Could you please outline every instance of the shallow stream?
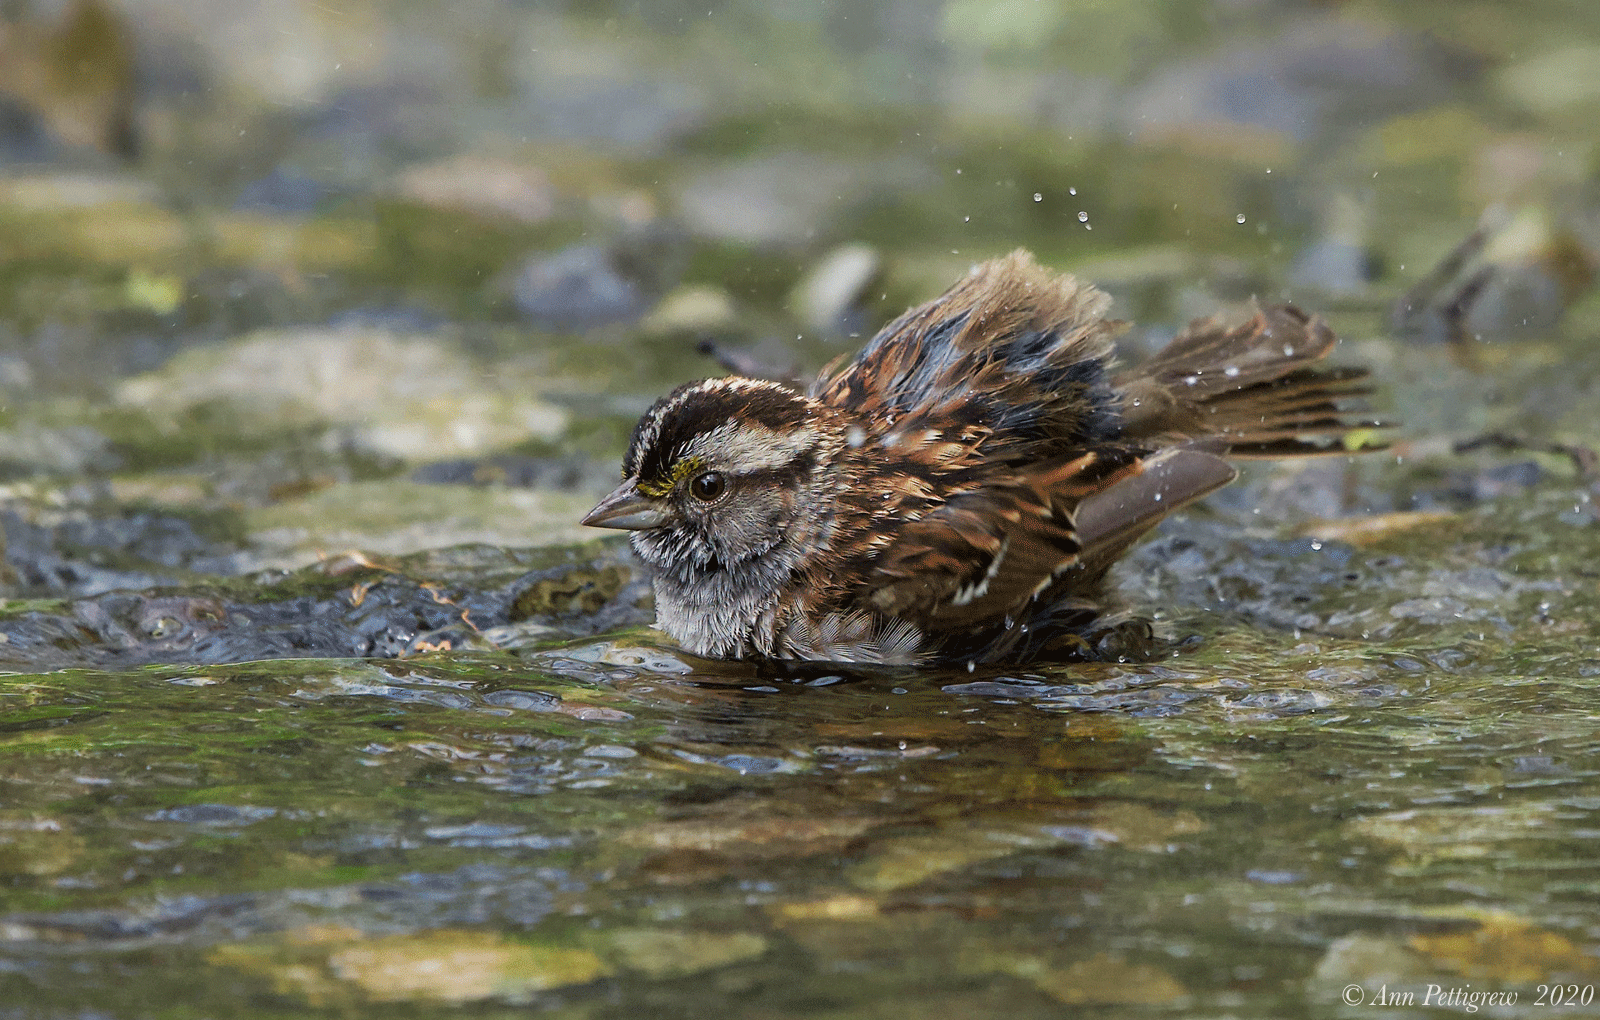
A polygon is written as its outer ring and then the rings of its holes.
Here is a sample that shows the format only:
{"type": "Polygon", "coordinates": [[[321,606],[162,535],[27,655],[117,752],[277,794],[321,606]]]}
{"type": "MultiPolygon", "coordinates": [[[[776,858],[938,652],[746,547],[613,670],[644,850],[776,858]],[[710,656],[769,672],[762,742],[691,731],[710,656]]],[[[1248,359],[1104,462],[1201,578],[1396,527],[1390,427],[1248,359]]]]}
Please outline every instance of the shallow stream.
{"type": "Polygon", "coordinates": [[[0,7],[0,1020],[267,1017],[1214,1017],[1591,1016],[1600,983],[1600,346],[1600,31],[1588,3],[966,2],[472,4],[123,2],[0,7]],[[1335,358],[1373,368],[1377,411],[1403,423],[1383,454],[1250,467],[1240,482],[1163,526],[1117,570],[1120,595],[1158,628],[1155,661],[961,671],[851,671],[696,661],[652,631],[648,583],[624,547],[575,525],[611,484],[632,422],[674,383],[717,371],[696,346],[710,340],[763,363],[814,370],[981,259],[1021,245],[1106,287],[1130,320],[1123,357],[1148,355],[1193,315],[1241,316],[1255,297],[1318,308],[1347,340],[1335,358]],[[1481,223],[1485,239],[1454,279],[1418,286],[1481,223]]]}

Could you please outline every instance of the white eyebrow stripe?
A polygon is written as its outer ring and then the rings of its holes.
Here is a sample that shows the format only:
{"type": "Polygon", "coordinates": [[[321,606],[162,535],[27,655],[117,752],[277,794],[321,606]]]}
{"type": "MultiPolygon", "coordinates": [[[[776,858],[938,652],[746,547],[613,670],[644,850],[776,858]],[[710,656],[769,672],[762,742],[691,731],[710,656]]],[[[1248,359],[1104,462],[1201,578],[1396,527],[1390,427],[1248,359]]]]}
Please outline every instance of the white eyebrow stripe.
{"type": "Polygon", "coordinates": [[[815,447],[820,437],[816,428],[807,427],[781,432],[746,422],[729,421],[695,437],[684,447],[683,456],[698,456],[708,464],[734,474],[750,473],[778,468],[791,464],[804,452],[815,447]]]}
{"type": "MultiPolygon", "coordinates": [[[[767,391],[779,391],[787,395],[796,396],[791,388],[775,381],[738,377],[708,378],[685,388],[666,404],[655,410],[642,423],[638,435],[631,445],[632,450],[641,453],[655,448],[660,441],[661,431],[666,421],[685,404],[704,394],[719,391],[744,392],[767,391]]],[[[691,443],[675,455],[681,456],[698,450],[699,444],[691,443]]]]}

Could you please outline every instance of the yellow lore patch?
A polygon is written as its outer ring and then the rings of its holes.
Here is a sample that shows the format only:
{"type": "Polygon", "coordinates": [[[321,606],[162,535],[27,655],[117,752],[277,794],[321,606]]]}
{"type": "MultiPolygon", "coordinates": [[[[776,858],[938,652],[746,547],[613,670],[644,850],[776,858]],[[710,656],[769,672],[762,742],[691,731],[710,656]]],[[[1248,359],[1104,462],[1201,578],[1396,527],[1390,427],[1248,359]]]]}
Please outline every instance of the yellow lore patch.
{"type": "Polygon", "coordinates": [[[637,491],[650,498],[657,499],[665,497],[683,480],[700,471],[705,465],[704,458],[697,456],[690,456],[679,459],[673,463],[666,479],[649,481],[642,479],[636,484],[637,491]]]}

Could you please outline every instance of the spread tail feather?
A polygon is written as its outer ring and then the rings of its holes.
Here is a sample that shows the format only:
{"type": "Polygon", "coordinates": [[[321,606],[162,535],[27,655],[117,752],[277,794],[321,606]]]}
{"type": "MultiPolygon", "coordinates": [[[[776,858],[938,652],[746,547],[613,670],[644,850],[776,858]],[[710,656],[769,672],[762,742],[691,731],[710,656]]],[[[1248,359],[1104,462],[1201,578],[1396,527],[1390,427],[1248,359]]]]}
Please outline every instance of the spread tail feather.
{"type": "Polygon", "coordinates": [[[1366,432],[1389,427],[1387,422],[1366,417],[1362,398],[1371,392],[1365,368],[1315,367],[1337,344],[1337,337],[1322,320],[1288,304],[1259,309],[1250,321],[1229,330],[1214,320],[1197,320],[1152,359],[1120,375],[1115,382],[1122,395],[1122,438],[1132,442],[1163,444],[1186,438],[1216,437],[1225,443],[1227,454],[1236,457],[1286,457],[1337,454],[1382,447],[1366,432]]]}

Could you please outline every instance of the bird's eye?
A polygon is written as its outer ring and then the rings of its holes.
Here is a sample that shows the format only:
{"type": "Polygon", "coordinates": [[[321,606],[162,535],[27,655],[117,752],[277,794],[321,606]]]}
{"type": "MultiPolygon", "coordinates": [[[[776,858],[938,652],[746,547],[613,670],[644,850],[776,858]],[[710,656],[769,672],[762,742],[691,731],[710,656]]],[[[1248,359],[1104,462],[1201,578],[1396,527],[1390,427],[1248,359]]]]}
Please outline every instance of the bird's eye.
{"type": "Polygon", "coordinates": [[[689,489],[692,496],[703,502],[712,502],[719,498],[726,490],[726,480],[721,473],[713,471],[703,473],[697,476],[690,482],[689,489]]]}

